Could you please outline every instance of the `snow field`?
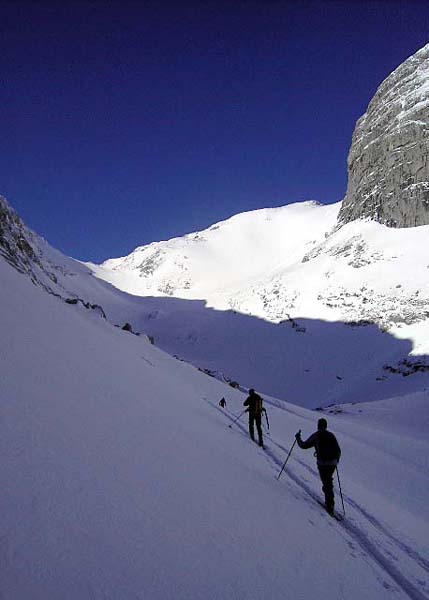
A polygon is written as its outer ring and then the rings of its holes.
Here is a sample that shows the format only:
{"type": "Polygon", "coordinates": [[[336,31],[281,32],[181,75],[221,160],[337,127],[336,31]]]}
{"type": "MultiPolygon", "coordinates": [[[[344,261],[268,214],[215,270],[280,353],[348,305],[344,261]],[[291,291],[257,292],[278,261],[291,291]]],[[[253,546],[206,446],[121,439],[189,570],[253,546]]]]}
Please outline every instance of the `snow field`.
{"type": "Polygon", "coordinates": [[[127,257],[90,266],[96,276],[141,297],[116,304],[112,295],[104,302],[106,288],[87,285],[89,297],[96,297],[110,315],[127,315],[136,329],[153,335],[158,346],[200,367],[223,373],[246,386],[255,386],[274,396],[311,408],[336,402],[374,400],[415,392],[429,386],[429,373],[418,373],[406,378],[384,371],[385,366],[397,367],[399,362],[408,358],[426,363],[429,352],[427,315],[429,310],[427,226],[404,229],[392,229],[374,222],[356,221],[334,230],[340,204],[321,206],[310,201],[273,209],[264,209],[235,216],[204,231],[137,249],[127,257]],[[343,322],[360,323],[379,323],[370,327],[346,327],[343,322]]]}
{"type": "MultiPolygon", "coordinates": [[[[379,465],[378,474],[390,468],[404,484],[392,499],[391,520],[401,517],[393,530],[389,518],[382,522],[383,528],[402,539],[417,552],[414,559],[376,527],[381,552],[398,552],[399,577],[392,567],[394,555],[383,564],[364,540],[373,535],[370,520],[384,519],[385,495],[375,507],[372,499],[385,490],[362,466],[353,435],[361,439],[361,424],[349,423],[342,416],[328,417],[344,451],[341,473],[347,495],[353,483],[360,492],[352,497],[372,518],[364,518],[357,508],[350,509],[349,525],[338,523],[326,516],[308,492],[321,493],[311,452],[293,453],[289,472],[278,483],[275,477],[298,427],[305,434],[313,431],[318,414],[273,400],[281,409],[267,404],[272,429],[265,453],[247,439],[244,419],[230,429],[228,417],[215,408],[219,398],[226,395],[229,409],[238,415],[244,396],[182,362],[173,359],[144,340],[119,330],[79,306],[69,306],[33,286],[27,279],[0,262],[2,286],[0,295],[1,359],[0,396],[1,481],[0,522],[2,578],[0,592],[5,599],[88,598],[268,598],[302,597],[323,591],[333,599],[427,598],[427,574],[420,559],[428,545],[422,533],[428,512],[421,513],[424,497],[411,504],[413,480],[403,477],[404,462],[396,457],[385,461],[386,447],[372,449],[371,464],[379,465]]],[[[427,469],[413,457],[423,495],[427,497],[427,469]]],[[[423,399],[415,410],[425,416],[423,399]]]]}

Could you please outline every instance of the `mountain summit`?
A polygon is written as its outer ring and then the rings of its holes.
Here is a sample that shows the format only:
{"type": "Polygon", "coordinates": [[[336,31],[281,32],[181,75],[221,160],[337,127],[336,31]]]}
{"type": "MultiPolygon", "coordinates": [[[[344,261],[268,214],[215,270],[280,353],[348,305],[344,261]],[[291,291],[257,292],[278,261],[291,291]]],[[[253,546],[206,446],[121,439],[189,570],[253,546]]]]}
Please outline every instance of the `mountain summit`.
{"type": "Polygon", "coordinates": [[[429,43],[408,59],[384,80],[377,90],[365,113],[357,122],[348,159],[348,187],[339,215],[339,223],[343,224],[359,218],[368,218],[392,227],[411,227],[429,224],[429,43]]]}

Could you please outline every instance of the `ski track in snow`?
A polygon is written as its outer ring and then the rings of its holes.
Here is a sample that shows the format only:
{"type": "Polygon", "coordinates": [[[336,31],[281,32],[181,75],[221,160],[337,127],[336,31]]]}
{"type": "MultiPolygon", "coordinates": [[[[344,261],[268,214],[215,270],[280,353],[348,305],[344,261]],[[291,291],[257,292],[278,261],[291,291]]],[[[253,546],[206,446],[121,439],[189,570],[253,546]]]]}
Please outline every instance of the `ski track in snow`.
{"type": "Polygon", "coordinates": [[[144,361],[151,366],[155,368],[156,368],[155,364],[145,357],[143,356],[141,356],[142,360],[144,361]]]}
{"type": "MultiPolygon", "coordinates": [[[[349,510],[340,521],[332,519],[332,525],[341,528],[343,534],[349,536],[347,542],[352,549],[357,543],[365,555],[369,557],[411,600],[428,600],[429,594],[426,583],[429,572],[429,561],[392,534],[372,515],[364,508],[343,493],[344,501],[348,506],[349,510]],[[411,562],[411,567],[420,571],[419,575],[405,574],[394,564],[401,565],[411,562]],[[349,516],[350,508],[354,511],[349,516]]],[[[321,499],[300,476],[294,473],[286,467],[282,475],[286,475],[304,492],[303,497],[306,503],[314,509],[321,499]]],[[[265,440],[263,453],[265,457],[272,466],[283,467],[284,461],[276,451],[268,446],[272,445],[287,455],[290,449],[285,447],[270,436],[265,440]]],[[[209,401],[206,397],[202,399],[233,422],[238,417],[227,409],[223,409],[209,401]]],[[[319,481],[318,473],[294,455],[293,460],[306,470],[319,481]]],[[[233,424],[241,433],[248,439],[248,429],[241,423],[237,421],[233,424]]],[[[282,410],[288,410],[278,405],[274,405],[282,410]]],[[[393,587],[384,582],[383,582],[384,587],[393,587]]]]}

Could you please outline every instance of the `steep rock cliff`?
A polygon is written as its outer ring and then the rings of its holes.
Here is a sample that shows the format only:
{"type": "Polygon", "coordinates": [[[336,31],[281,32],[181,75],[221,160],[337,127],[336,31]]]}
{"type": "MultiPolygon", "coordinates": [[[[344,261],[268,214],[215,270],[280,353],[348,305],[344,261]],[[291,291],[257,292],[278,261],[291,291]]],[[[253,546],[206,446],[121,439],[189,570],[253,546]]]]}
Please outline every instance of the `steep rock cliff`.
{"type": "Polygon", "coordinates": [[[429,43],[398,67],[379,87],[366,112],[357,122],[348,159],[348,170],[349,174],[347,192],[337,221],[342,224],[361,218],[368,218],[392,227],[411,227],[429,224],[429,43]]]}

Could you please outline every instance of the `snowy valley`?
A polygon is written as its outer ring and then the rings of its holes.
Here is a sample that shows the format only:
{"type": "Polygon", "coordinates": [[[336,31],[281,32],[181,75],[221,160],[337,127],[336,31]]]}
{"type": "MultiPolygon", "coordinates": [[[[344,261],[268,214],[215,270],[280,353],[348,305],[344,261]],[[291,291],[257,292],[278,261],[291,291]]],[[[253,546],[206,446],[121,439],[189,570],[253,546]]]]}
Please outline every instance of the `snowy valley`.
{"type": "MultiPolygon", "coordinates": [[[[428,598],[428,456],[429,394],[426,390],[424,296],[407,301],[423,275],[429,261],[420,242],[427,229],[393,230],[371,222],[353,223],[325,238],[338,208],[307,203],[245,215],[266,245],[272,231],[263,238],[264,226],[286,231],[289,218],[291,236],[273,238],[297,251],[286,266],[277,265],[269,277],[293,281],[301,296],[309,298],[300,311],[277,315],[278,322],[227,306],[232,296],[215,291],[205,300],[167,296],[140,297],[123,292],[100,278],[100,268],[81,264],[60,254],[27,227],[2,199],[1,317],[2,479],[7,484],[1,501],[3,578],[0,590],[4,598],[246,598],[302,596],[324,589],[335,598],[428,598]],[[320,485],[313,455],[295,448],[279,482],[276,478],[300,428],[306,436],[314,430],[321,410],[344,450],[340,470],[346,518],[334,522],[319,505],[320,485]],[[229,428],[241,411],[247,387],[262,375],[268,389],[272,377],[289,391],[273,395],[261,384],[270,423],[262,451],[248,439],[245,416],[229,428]],[[342,311],[348,297],[336,292],[336,307],[327,292],[336,281],[348,279],[350,285],[382,290],[385,308],[370,303],[386,321],[366,323],[359,311],[348,322],[342,311]],[[213,373],[205,372],[158,349],[160,341],[183,354],[194,347],[196,365],[211,354],[213,373]],[[243,369],[244,391],[228,386],[219,366],[243,369]],[[370,250],[357,256],[365,265],[353,266],[357,257],[348,241],[358,233],[370,250]],[[301,246],[297,234],[300,216],[309,226],[301,246]],[[330,392],[318,413],[297,405],[318,407],[324,390],[330,392]],[[400,322],[389,318],[386,289],[400,322]],[[126,320],[139,335],[120,329],[126,320]],[[217,406],[220,397],[228,399],[226,411],[217,406]],[[282,216],[282,224],[267,217],[282,216]],[[301,271],[311,269],[311,281],[301,271]]],[[[190,240],[172,241],[203,267],[200,251],[205,242],[190,240]]],[[[240,270],[236,290],[251,286],[253,263],[240,270]]],[[[374,315],[357,294],[354,305],[371,321],[374,315]]],[[[261,250],[260,280],[253,289],[267,289],[261,250]]],[[[267,294],[272,303],[286,286],[278,284],[279,294],[267,294]]],[[[224,277],[233,288],[234,269],[224,277]]],[[[343,512],[336,481],[337,510],[343,512]]],[[[211,230],[220,235],[229,222],[211,230]]],[[[220,248],[230,251],[224,238],[220,248]]]]}
{"type": "Polygon", "coordinates": [[[129,313],[135,328],[152,336],[163,349],[200,367],[223,375],[248,387],[254,386],[280,398],[313,408],[344,400],[357,401],[385,398],[396,392],[420,390],[428,383],[429,290],[427,284],[429,263],[428,226],[408,229],[391,229],[375,222],[357,221],[336,229],[336,221],[340,205],[323,206],[309,202],[238,215],[203,232],[137,249],[128,257],[108,261],[100,266],[88,265],[96,276],[129,293],[141,296],[142,312],[134,317],[129,313]],[[410,365],[408,371],[413,377],[403,376],[403,361],[410,365]]]}
{"type": "MultiPolygon", "coordinates": [[[[320,485],[312,453],[295,449],[279,482],[276,478],[298,428],[309,435],[314,429],[318,414],[266,396],[271,430],[265,434],[266,450],[261,450],[249,440],[244,419],[229,429],[230,420],[241,412],[245,395],[160,351],[146,339],[110,325],[102,316],[79,305],[70,305],[34,286],[26,277],[1,260],[2,291],[1,297],[2,365],[1,473],[2,573],[1,590],[3,598],[279,598],[317,594],[321,587],[334,598],[428,598],[427,485],[429,393],[360,405],[345,405],[326,412],[330,427],[337,435],[343,450],[340,472],[346,512],[343,523],[331,519],[318,504],[320,485]],[[217,404],[221,395],[227,398],[227,411],[222,411],[217,404]]],[[[337,508],[342,511],[337,488],[337,508]]]]}
{"type": "MultiPolygon", "coordinates": [[[[2,493],[0,497],[1,566],[0,597],[9,600],[84,599],[196,600],[304,598],[321,594],[334,600],[429,600],[429,360],[429,226],[389,228],[386,205],[381,223],[367,214],[341,220],[342,203],[324,206],[312,201],[240,214],[189,235],[140,247],[126,257],[107,260],[100,266],[67,258],[27,226],[4,198],[0,198],[0,429],[2,493]],[[326,417],[343,450],[335,486],[337,520],[328,515],[318,502],[323,497],[313,452],[293,447],[295,432],[311,435],[320,416],[326,417]],[[242,404],[251,386],[263,395],[269,419],[264,428],[264,450],[250,440],[242,404]],[[292,453],[279,480],[279,473],[292,447],[292,453]],[[226,409],[217,403],[224,396],[226,409]]],[[[424,185],[419,183],[416,214],[425,216],[424,185]]],[[[411,64],[422,70],[429,62],[427,46],[411,64]]],[[[395,70],[394,85],[403,80],[395,70]]]]}

